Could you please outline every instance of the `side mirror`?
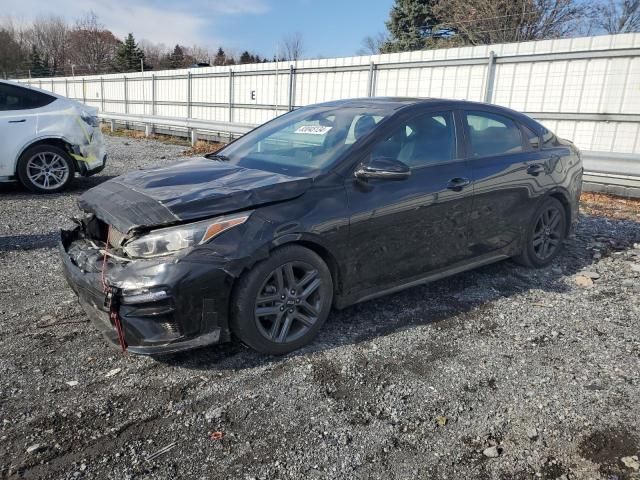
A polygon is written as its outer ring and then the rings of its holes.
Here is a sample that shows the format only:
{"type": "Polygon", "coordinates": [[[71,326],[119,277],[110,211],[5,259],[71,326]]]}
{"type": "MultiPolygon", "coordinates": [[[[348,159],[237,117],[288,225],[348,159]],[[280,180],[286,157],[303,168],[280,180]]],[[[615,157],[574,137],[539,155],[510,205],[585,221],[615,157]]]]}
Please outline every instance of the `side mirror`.
{"type": "Polygon", "coordinates": [[[401,161],[384,157],[377,158],[372,158],[368,164],[364,165],[360,165],[354,173],[355,177],[359,179],[378,179],[401,180],[407,179],[410,175],[411,171],[409,167],[401,161]]]}

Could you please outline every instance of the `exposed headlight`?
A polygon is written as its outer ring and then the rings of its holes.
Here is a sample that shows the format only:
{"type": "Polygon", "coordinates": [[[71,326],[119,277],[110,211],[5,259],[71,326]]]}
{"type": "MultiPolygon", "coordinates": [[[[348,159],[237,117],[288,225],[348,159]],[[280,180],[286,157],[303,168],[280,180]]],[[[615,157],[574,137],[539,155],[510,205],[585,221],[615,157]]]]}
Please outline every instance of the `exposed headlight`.
{"type": "Polygon", "coordinates": [[[250,216],[245,212],[239,215],[224,216],[194,223],[154,230],[148,234],[132,239],[124,245],[123,249],[128,256],[134,258],[149,258],[174,253],[180,250],[202,244],[231,228],[244,223],[250,216]]]}
{"type": "Polygon", "coordinates": [[[97,115],[93,115],[85,111],[82,111],[80,115],[80,116],[84,122],[90,126],[95,128],[98,127],[99,123],[99,119],[97,115]]]}

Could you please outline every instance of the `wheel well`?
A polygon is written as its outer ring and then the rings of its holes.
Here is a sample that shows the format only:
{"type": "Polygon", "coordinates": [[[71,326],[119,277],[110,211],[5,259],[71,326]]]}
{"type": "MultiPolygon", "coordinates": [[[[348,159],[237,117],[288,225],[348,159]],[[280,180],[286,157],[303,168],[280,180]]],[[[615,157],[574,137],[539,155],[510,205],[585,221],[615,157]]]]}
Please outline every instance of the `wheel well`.
{"type": "MultiPolygon", "coordinates": [[[[318,244],[310,241],[300,240],[284,243],[273,248],[269,251],[269,255],[274,249],[288,245],[299,245],[308,249],[319,255],[328,267],[331,274],[334,286],[334,293],[338,294],[342,292],[342,281],[340,269],[338,263],[332,253],[325,248],[318,244]]],[[[232,297],[241,277],[247,274],[248,271],[258,262],[268,257],[266,256],[254,261],[251,265],[245,267],[239,275],[233,279],[232,292],[232,297]]]]}
{"type": "Polygon", "coordinates": [[[327,264],[331,274],[334,286],[334,292],[339,294],[342,290],[342,280],[339,266],[337,261],[331,252],[322,246],[316,243],[303,240],[292,242],[298,244],[312,251],[321,257],[323,261],[327,264]]]}
{"type": "Polygon", "coordinates": [[[550,194],[550,197],[557,199],[563,206],[565,211],[566,223],[566,231],[569,232],[571,228],[572,220],[571,216],[572,214],[571,207],[565,195],[560,192],[555,192],[550,194]]]}
{"type": "Polygon", "coordinates": [[[32,143],[23,149],[21,153],[19,158],[21,158],[24,153],[30,149],[38,146],[45,145],[51,145],[60,148],[69,154],[71,151],[71,145],[63,139],[57,138],[45,138],[32,143]]]}

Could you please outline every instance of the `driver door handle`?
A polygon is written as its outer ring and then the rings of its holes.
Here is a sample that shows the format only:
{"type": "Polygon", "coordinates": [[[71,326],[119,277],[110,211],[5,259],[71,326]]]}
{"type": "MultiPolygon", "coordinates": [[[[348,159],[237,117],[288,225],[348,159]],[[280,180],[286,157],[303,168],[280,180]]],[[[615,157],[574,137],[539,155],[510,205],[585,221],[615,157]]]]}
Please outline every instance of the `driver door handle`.
{"type": "Polygon", "coordinates": [[[460,191],[471,183],[469,179],[468,178],[460,177],[456,177],[448,181],[447,187],[448,189],[459,192],[460,191]]]}
{"type": "Polygon", "coordinates": [[[22,123],[26,122],[26,119],[23,119],[19,120],[9,120],[8,123],[22,123]]]}

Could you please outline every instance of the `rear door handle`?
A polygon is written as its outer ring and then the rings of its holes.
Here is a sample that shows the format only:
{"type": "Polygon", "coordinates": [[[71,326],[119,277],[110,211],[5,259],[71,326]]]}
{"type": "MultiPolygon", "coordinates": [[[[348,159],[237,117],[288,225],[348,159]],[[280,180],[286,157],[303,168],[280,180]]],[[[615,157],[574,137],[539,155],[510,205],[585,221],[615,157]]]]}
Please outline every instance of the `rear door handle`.
{"type": "Polygon", "coordinates": [[[22,123],[26,122],[26,119],[23,119],[19,120],[9,120],[8,123],[22,123]]]}
{"type": "Polygon", "coordinates": [[[454,191],[458,192],[460,191],[471,183],[469,179],[467,178],[461,177],[457,177],[450,180],[447,185],[447,188],[454,191]]]}
{"type": "Polygon", "coordinates": [[[543,164],[533,164],[528,166],[527,170],[527,174],[531,175],[536,176],[543,172],[545,168],[543,164]]]}

